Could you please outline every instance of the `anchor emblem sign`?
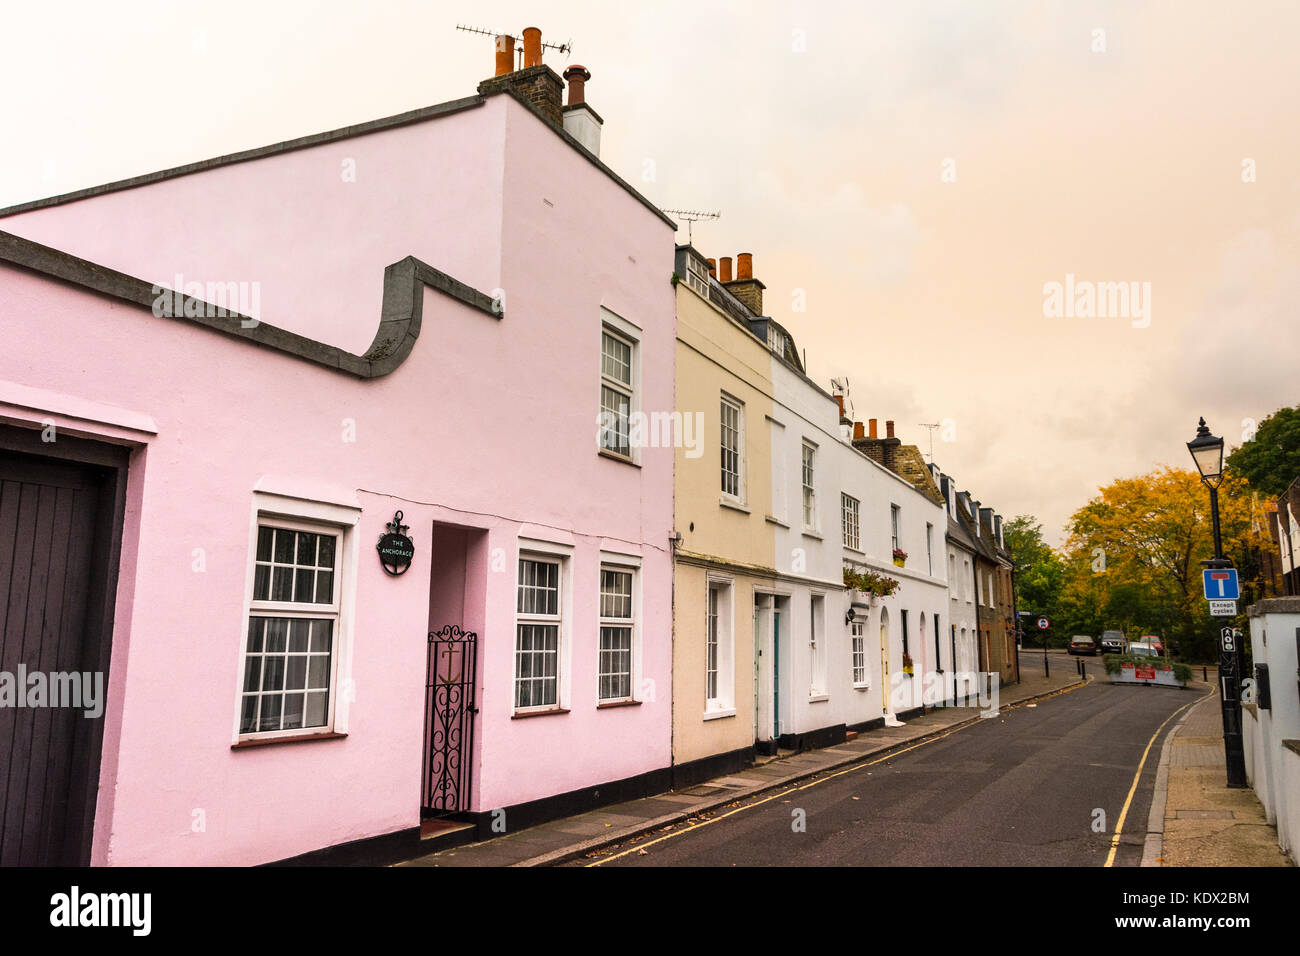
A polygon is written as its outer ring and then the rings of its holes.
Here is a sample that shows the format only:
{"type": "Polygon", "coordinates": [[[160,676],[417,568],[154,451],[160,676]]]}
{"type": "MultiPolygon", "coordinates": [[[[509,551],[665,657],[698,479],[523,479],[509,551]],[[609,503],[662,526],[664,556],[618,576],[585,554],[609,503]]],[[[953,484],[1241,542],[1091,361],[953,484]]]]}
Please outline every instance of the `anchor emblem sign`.
{"type": "Polygon", "coordinates": [[[382,566],[387,573],[394,576],[400,576],[410,567],[414,554],[414,544],[406,533],[410,527],[402,523],[403,511],[395,511],[394,519],[387,523],[388,532],[381,536],[377,544],[377,548],[382,566]]]}

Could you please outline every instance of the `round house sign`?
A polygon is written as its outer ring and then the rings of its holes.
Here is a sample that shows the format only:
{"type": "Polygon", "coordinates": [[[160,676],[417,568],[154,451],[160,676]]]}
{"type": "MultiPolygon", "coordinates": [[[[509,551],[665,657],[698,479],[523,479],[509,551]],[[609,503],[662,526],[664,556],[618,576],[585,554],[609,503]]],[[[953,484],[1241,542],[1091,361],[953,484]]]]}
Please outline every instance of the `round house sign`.
{"type": "Polygon", "coordinates": [[[395,514],[393,520],[387,524],[388,531],[379,538],[377,548],[382,566],[388,574],[396,576],[403,574],[409,567],[414,555],[414,544],[406,534],[409,529],[407,525],[402,524],[403,512],[399,510],[395,514]]]}

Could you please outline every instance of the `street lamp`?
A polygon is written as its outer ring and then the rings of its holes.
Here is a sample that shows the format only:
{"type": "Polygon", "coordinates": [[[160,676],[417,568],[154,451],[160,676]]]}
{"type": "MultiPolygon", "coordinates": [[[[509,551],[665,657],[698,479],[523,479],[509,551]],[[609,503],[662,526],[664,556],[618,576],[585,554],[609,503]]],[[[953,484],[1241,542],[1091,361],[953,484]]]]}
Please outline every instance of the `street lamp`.
{"type": "MultiPolygon", "coordinates": [[[[1244,763],[1244,750],[1241,725],[1240,677],[1244,664],[1244,653],[1232,627],[1224,627],[1221,633],[1219,675],[1226,764],[1227,787],[1244,788],[1248,787],[1244,763]]],[[[1224,440],[1212,435],[1202,416],[1194,439],[1187,444],[1203,483],[1209,488],[1215,557],[1201,563],[1211,569],[1232,567],[1231,561],[1225,559],[1222,550],[1218,505],[1218,488],[1222,481],[1224,440]]]]}
{"type": "Polygon", "coordinates": [[[1211,435],[1203,417],[1199,421],[1196,437],[1186,445],[1195,462],[1202,481],[1210,490],[1211,511],[1215,552],[1212,562],[1206,562],[1208,567],[1231,567],[1231,563],[1225,560],[1222,551],[1218,506],[1218,488],[1222,480],[1224,443],[1223,438],[1211,435]]]}

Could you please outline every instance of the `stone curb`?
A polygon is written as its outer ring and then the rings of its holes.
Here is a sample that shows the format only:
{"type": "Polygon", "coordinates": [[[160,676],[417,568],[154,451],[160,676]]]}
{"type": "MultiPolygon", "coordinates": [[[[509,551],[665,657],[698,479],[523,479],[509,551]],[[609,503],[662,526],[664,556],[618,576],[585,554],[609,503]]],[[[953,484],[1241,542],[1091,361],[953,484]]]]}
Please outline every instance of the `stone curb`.
{"type": "MultiPolygon", "coordinates": [[[[794,772],[784,777],[703,801],[687,809],[677,811],[606,834],[510,864],[514,867],[534,867],[553,866],[576,858],[601,848],[626,841],[701,814],[831,771],[859,763],[888,752],[913,745],[939,735],[957,731],[985,718],[976,716],[945,726],[939,727],[909,739],[888,743],[868,751],[838,760],[821,767],[794,772]]],[[[1072,690],[1089,682],[1092,678],[1085,678],[1057,688],[1010,702],[999,709],[1005,710],[1072,690]]]]}
{"type": "Polygon", "coordinates": [[[1168,782],[1172,742],[1193,712],[1207,700],[1218,695],[1216,691],[1205,695],[1185,712],[1168,732],[1162,744],[1156,779],[1153,788],[1152,801],[1147,824],[1147,828],[1140,867],[1163,867],[1163,863],[1159,861],[1163,853],[1163,833],[1168,794],[1168,782]]]}

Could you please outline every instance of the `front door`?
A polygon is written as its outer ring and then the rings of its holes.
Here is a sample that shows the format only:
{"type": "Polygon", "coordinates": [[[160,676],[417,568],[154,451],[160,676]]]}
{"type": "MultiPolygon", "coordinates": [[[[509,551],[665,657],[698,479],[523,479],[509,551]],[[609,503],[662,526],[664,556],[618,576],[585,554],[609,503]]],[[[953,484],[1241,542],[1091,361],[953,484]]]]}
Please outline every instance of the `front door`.
{"type": "Polygon", "coordinates": [[[111,600],[110,544],[115,543],[115,469],[0,449],[0,676],[8,685],[0,709],[0,866],[83,865],[89,863],[107,681],[108,629],[102,610],[111,600]]]}
{"type": "Polygon", "coordinates": [[[889,669],[889,637],[887,619],[882,621],[880,630],[881,676],[882,702],[882,711],[887,714],[890,710],[889,703],[890,674],[889,669]]]}
{"type": "Polygon", "coordinates": [[[777,740],[780,736],[780,708],[779,704],[780,672],[780,658],[779,653],[781,629],[781,617],[780,602],[774,601],[773,616],[773,638],[772,642],[773,660],[773,739],[777,740]]]}
{"type": "Polygon", "coordinates": [[[760,679],[762,636],[762,624],[760,599],[756,596],[754,603],[753,617],[753,724],[755,741],[758,737],[760,702],[760,679]]]}

